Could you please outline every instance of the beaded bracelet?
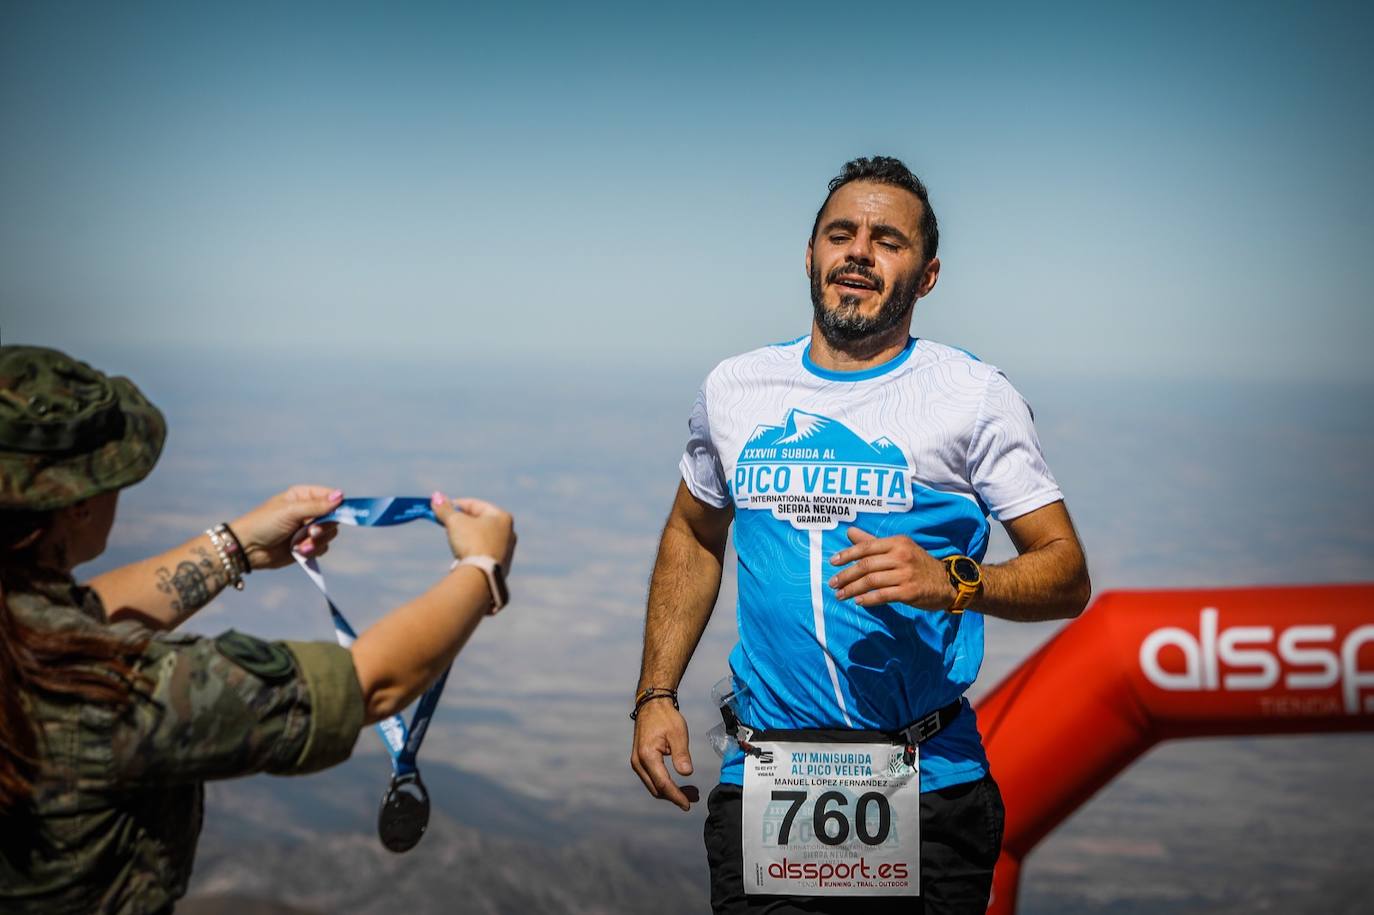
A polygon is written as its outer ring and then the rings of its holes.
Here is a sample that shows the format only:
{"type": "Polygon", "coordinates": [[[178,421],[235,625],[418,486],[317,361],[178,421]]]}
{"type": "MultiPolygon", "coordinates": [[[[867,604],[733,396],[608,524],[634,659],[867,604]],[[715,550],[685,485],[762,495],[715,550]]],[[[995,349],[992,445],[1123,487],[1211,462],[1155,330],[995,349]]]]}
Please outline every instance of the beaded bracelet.
{"type": "Polygon", "coordinates": [[[205,531],[218,555],[226,577],[226,582],[241,592],[244,588],[241,572],[238,565],[231,557],[230,538],[220,529],[228,527],[222,524],[205,531]]]}

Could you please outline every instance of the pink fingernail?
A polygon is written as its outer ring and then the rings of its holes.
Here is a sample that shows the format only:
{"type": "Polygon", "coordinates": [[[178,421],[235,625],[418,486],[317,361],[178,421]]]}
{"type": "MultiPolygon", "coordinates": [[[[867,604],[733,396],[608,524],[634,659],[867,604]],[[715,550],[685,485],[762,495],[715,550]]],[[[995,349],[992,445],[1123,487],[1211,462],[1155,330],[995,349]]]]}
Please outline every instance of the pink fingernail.
{"type": "Polygon", "coordinates": [[[343,498],[343,494],[342,490],[336,489],[329,494],[329,501],[338,501],[343,498]]]}
{"type": "Polygon", "coordinates": [[[433,491],[431,498],[433,505],[440,505],[444,503],[445,497],[440,491],[433,491]]]}
{"type": "Polygon", "coordinates": [[[301,555],[308,555],[314,552],[314,545],[312,541],[307,540],[300,544],[297,550],[301,555]]]}

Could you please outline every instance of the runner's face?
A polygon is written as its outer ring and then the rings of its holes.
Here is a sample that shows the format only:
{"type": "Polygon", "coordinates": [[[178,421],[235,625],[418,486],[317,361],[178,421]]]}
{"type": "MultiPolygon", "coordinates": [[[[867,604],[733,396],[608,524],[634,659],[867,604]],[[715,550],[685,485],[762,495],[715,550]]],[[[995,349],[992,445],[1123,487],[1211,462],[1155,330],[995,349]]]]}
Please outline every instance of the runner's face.
{"type": "Polygon", "coordinates": [[[831,343],[850,342],[881,334],[895,327],[908,316],[916,300],[933,288],[939,261],[925,263],[919,226],[923,210],[921,201],[906,189],[859,180],[842,187],[831,196],[820,218],[815,238],[808,245],[806,265],[810,278],[816,322],[831,343]]]}

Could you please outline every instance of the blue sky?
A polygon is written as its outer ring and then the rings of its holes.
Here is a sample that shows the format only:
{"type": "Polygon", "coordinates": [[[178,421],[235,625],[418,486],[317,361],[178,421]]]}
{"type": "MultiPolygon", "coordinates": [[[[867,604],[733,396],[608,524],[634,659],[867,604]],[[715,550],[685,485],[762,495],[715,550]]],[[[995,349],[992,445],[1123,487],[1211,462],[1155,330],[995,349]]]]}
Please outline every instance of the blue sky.
{"type": "Polygon", "coordinates": [[[527,363],[708,366],[720,356],[804,332],[808,318],[802,247],[826,180],[855,154],[898,154],[927,179],[943,228],[941,285],[921,306],[916,332],[965,346],[1013,372],[1095,376],[1374,379],[1363,351],[1374,334],[1373,281],[1363,266],[1371,205],[1370,10],[1353,5],[1155,4],[1112,10],[1097,5],[849,8],[800,4],[557,7],[438,4],[71,4],[7,4],[0,19],[0,324],[6,341],[51,343],[78,351],[105,344],[287,350],[394,358],[452,352],[527,363]]]}

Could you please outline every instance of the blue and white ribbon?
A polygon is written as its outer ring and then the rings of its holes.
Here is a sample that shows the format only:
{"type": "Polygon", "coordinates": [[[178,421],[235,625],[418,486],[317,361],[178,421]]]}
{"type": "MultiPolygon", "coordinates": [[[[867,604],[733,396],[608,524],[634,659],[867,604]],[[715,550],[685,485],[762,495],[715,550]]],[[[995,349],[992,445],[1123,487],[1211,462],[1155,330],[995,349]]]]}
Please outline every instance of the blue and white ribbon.
{"type": "MultiPolygon", "coordinates": [[[[418,752],[448,677],[448,668],[418,701],[409,728],[399,713],[376,724],[382,742],[391,756],[394,775],[401,776],[416,772],[418,752]]],[[[314,524],[331,522],[362,527],[388,527],[423,519],[439,524],[427,498],[396,497],[392,498],[346,498],[331,512],[314,520],[314,524]]],[[[322,572],[315,558],[293,553],[294,558],[324,596],[330,612],[338,643],[345,648],[351,648],[358,635],[330,597],[322,572]]]]}

